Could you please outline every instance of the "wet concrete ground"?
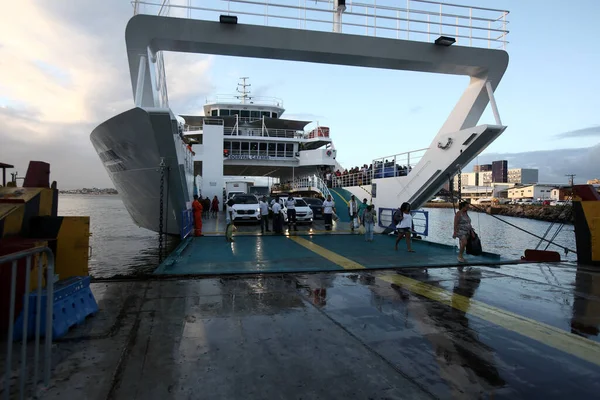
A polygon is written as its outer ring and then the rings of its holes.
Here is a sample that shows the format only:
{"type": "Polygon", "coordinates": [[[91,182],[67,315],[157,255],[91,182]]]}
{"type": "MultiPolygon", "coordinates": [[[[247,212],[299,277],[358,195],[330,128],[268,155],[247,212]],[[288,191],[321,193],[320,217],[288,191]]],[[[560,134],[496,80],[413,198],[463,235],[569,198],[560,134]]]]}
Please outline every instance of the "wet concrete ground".
{"type": "Polygon", "coordinates": [[[427,274],[420,271],[360,271],[194,279],[180,280],[175,278],[146,281],[97,282],[91,286],[102,311],[55,344],[53,384],[41,397],[45,399],[323,399],[351,398],[362,399],[532,399],[596,399],[600,390],[600,273],[565,263],[557,265],[543,264],[520,264],[500,268],[430,269],[427,274]]]}

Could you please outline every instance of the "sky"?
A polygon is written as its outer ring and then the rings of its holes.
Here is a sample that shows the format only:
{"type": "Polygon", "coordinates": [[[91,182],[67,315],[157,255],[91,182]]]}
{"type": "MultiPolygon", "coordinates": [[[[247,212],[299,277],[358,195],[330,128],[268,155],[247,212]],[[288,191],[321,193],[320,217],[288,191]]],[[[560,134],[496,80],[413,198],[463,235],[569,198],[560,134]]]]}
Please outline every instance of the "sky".
{"type": "MultiPolygon", "coordinates": [[[[105,0],[101,2],[20,0],[6,4],[0,16],[0,161],[15,165],[20,175],[24,175],[29,159],[51,163],[51,179],[57,181],[59,188],[113,187],[89,140],[90,131],[105,120],[134,106],[124,40],[125,25],[134,12],[128,0],[105,0]]],[[[282,97],[286,111],[283,117],[317,121],[320,125],[330,127],[340,163],[347,168],[368,163],[375,158],[427,147],[449,114],[468,82],[467,77],[217,56],[168,53],[165,57],[170,104],[175,113],[200,113],[207,96],[233,93],[241,76],[250,77],[252,95],[282,97]]],[[[575,182],[600,177],[600,80],[594,76],[600,69],[600,53],[594,45],[600,2],[593,0],[576,0],[577,7],[563,7],[559,2],[536,0],[525,1],[507,0],[488,1],[456,0],[461,4],[510,10],[507,52],[510,57],[508,69],[495,94],[502,122],[509,127],[476,161],[509,160],[509,168],[540,168],[540,181],[552,183],[568,182],[565,174],[576,174],[575,182]]],[[[478,123],[495,123],[489,106],[478,123]]],[[[377,4],[406,5],[405,1],[377,0],[377,4]]],[[[240,23],[249,17],[240,15],[240,23]]],[[[205,18],[217,18],[206,13],[205,18]]],[[[204,4],[218,1],[204,0],[204,4]]]]}

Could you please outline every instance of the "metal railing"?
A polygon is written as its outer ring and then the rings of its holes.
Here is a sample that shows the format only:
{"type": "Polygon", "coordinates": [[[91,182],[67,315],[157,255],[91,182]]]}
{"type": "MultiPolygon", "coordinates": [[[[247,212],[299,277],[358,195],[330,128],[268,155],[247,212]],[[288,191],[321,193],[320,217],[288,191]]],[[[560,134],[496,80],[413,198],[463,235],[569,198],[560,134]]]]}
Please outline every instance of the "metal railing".
{"type": "Polygon", "coordinates": [[[315,190],[321,193],[324,198],[331,194],[329,189],[325,181],[315,174],[315,175],[304,176],[300,177],[295,177],[291,182],[287,183],[282,183],[273,185],[273,190],[285,191],[307,189],[315,190]]]}
{"type": "Polygon", "coordinates": [[[187,0],[186,4],[174,4],[167,0],[155,1],[133,0],[134,12],[155,15],[165,15],[165,10],[170,16],[217,21],[222,14],[239,16],[240,23],[320,31],[334,31],[350,34],[431,42],[441,35],[454,37],[459,45],[473,47],[506,48],[508,32],[507,28],[509,11],[499,9],[476,7],[424,0],[407,0],[402,2],[403,6],[391,6],[374,0],[361,2],[347,1],[345,9],[339,19],[332,0],[295,0],[274,2],[267,0],[187,0]]]}
{"type": "Polygon", "coordinates": [[[333,174],[332,181],[333,187],[340,187],[361,186],[371,184],[374,179],[378,179],[392,177],[407,176],[423,156],[428,149],[426,148],[417,150],[393,155],[376,159],[374,159],[371,165],[367,169],[354,173],[337,175],[333,174]]]}
{"type": "MultiPolygon", "coordinates": [[[[30,296],[30,274],[32,266],[32,257],[37,254],[45,254],[47,258],[46,295],[45,337],[44,354],[44,385],[49,386],[51,367],[52,331],[54,296],[54,255],[48,247],[40,247],[14,253],[0,257],[0,265],[7,263],[12,263],[10,301],[8,328],[7,349],[5,364],[5,374],[3,399],[9,400],[11,392],[11,384],[14,328],[15,318],[16,286],[18,261],[26,259],[25,284],[23,307],[22,316],[23,314],[22,340],[19,379],[19,398],[24,398],[28,379],[27,360],[27,348],[30,308],[29,304],[30,296]]],[[[37,279],[37,300],[35,308],[35,336],[33,370],[34,370],[32,383],[35,387],[38,383],[38,373],[40,345],[41,322],[42,284],[42,264],[40,256],[39,261],[37,279]]]]}
{"type": "Polygon", "coordinates": [[[194,229],[194,224],[193,213],[192,209],[186,209],[182,211],[182,220],[180,228],[180,239],[184,239],[192,233],[194,229]]]}
{"type": "Polygon", "coordinates": [[[373,170],[365,170],[357,173],[345,174],[338,176],[332,175],[332,187],[344,187],[359,186],[368,185],[372,183],[373,174],[373,170]]]}
{"type": "Polygon", "coordinates": [[[374,179],[389,177],[409,175],[408,174],[418,163],[424,155],[428,148],[425,148],[417,150],[401,153],[379,158],[373,160],[372,165],[374,179]]]}
{"type": "Polygon", "coordinates": [[[240,136],[263,137],[274,137],[281,138],[300,139],[304,139],[308,136],[304,131],[300,131],[283,129],[267,129],[266,127],[258,128],[241,128],[234,127],[230,128],[224,128],[224,135],[229,136],[240,136]]]}
{"type": "MultiPolygon", "coordinates": [[[[424,236],[428,236],[428,224],[429,220],[428,211],[419,210],[411,211],[413,218],[413,226],[411,231],[416,234],[424,236]]],[[[386,228],[396,228],[393,224],[393,216],[397,209],[387,208],[379,208],[378,211],[379,216],[378,219],[378,223],[379,227],[386,228]]]]}

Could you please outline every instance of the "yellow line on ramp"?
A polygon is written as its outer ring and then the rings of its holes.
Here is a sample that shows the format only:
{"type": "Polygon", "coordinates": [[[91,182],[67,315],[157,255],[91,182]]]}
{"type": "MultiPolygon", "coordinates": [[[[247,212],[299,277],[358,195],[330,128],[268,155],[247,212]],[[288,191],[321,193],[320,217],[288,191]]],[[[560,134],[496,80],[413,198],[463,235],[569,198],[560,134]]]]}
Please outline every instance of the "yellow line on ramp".
{"type": "MultiPolygon", "coordinates": [[[[375,278],[400,286],[413,293],[446,305],[504,328],[594,364],[600,366],[600,343],[596,342],[560,329],[487,304],[414,279],[398,274],[387,274],[375,278]]],[[[303,238],[289,235],[289,239],[348,270],[366,269],[366,267],[362,265],[303,238]]]]}

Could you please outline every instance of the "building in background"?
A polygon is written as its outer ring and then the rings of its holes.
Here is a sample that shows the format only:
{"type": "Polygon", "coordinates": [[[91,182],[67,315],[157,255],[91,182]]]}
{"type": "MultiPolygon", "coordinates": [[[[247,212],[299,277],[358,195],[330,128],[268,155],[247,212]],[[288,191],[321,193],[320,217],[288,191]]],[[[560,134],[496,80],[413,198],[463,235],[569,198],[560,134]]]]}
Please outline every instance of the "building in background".
{"type": "MultiPolygon", "coordinates": [[[[469,172],[471,173],[461,173],[461,184],[463,188],[466,186],[475,186],[480,185],[478,178],[478,173],[474,172],[469,172]]],[[[454,190],[457,191],[458,189],[458,173],[454,178],[454,190]]]]}
{"type": "Polygon", "coordinates": [[[569,186],[566,186],[562,187],[556,187],[552,189],[551,194],[551,199],[555,201],[561,201],[568,200],[571,198],[572,194],[572,188],[569,186]]]}
{"type": "Polygon", "coordinates": [[[479,175],[479,180],[478,178],[479,184],[481,184],[486,186],[490,186],[492,183],[492,172],[491,170],[489,171],[483,171],[478,173],[479,175]]]}
{"type": "Polygon", "coordinates": [[[535,184],[539,182],[539,173],[538,169],[531,169],[518,168],[514,169],[508,169],[508,178],[507,183],[523,184],[535,184]]]}
{"type": "Polygon", "coordinates": [[[600,184],[600,179],[596,178],[597,179],[592,179],[587,181],[587,184],[600,184]]]}
{"type": "Polygon", "coordinates": [[[475,165],[473,171],[474,172],[481,172],[492,171],[492,164],[483,164],[481,165],[475,165]]]}
{"type": "Polygon", "coordinates": [[[507,160],[501,160],[499,161],[493,161],[492,166],[492,183],[508,183],[508,164],[507,160]]]}
{"type": "Polygon", "coordinates": [[[515,187],[508,189],[508,198],[512,200],[524,199],[541,200],[557,200],[552,198],[553,190],[560,185],[548,184],[536,184],[534,185],[515,187]]]}

